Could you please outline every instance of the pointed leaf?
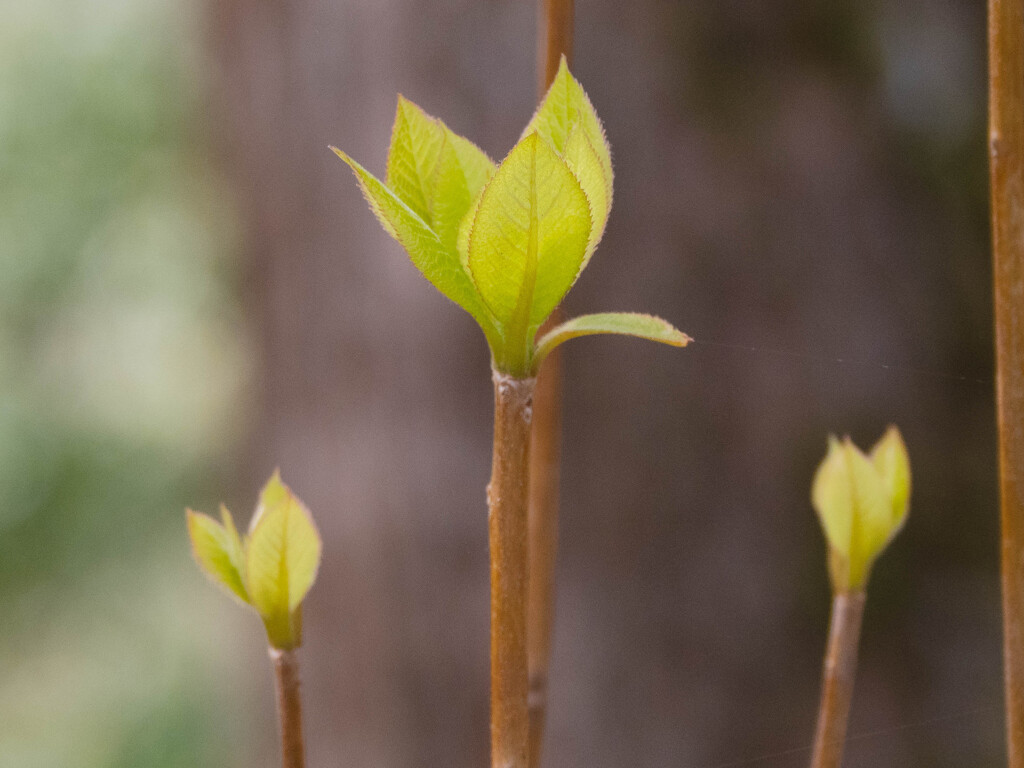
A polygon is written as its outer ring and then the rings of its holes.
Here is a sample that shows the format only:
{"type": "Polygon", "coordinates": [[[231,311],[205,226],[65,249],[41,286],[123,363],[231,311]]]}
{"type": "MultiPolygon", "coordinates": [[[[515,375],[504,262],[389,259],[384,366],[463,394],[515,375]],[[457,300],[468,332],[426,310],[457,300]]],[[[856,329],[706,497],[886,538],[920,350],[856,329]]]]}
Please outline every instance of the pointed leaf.
{"type": "Polygon", "coordinates": [[[600,121],[586,93],[570,72],[566,60],[563,55],[558,71],[544,99],[525,130],[523,136],[536,132],[560,154],[564,153],[573,126],[579,124],[598,155],[610,202],[613,177],[610,148],[600,121]]]}
{"type": "Polygon", "coordinates": [[[460,225],[471,206],[494,171],[494,165],[487,156],[470,142],[444,128],[444,139],[439,156],[432,186],[430,199],[433,228],[445,248],[451,253],[457,253],[457,242],[460,225]]]}
{"type": "Polygon", "coordinates": [[[226,551],[235,569],[240,576],[240,580],[244,585],[245,561],[244,544],[238,532],[230,512],[226,506],[221,504],[220,508],[222,524],[226,535],[226,551]]]}
{"type": "Polygon", "coordinates": [[[278,647],[287,647],[297,641],[290,620],[315,580],[321,553],[321,539],[311,516],[300,500],[274,476],[263,494],[268,504],[261,504],[262,511],[247,543],[246,560],[247,589],[253,605],[264,619],[272,642],[278,647]]]}
{"type": "Polygon", "coordinates": [[[387,232],[403,246],[415,265],[441,293],[471,314],[481,326],[490,339],[494,333],[492,321],[476,290],[470,277],[461,264],[457,253],[445,248],[438,236],[425,221],[381,182],[345,153],[332,147],[333,151],[351,167],[369,205],[387,232]]]}
{"type": "Polygon", "coordinates": [[[538,340],[534,362],[535,370],[539,368],[547,354],[560,344],[570,339],[592,334],[617,334],[634,336],[679,347],[685,346],[691,339],[663,319],[650,315],[634,313],[600,313],[577,317],[555,327],[538,340]]]}
{"type": "Polygon", "coordinates": [[[194,556],[199,566],[209,578],[242,602],[247,604],[249,600],[241,573],[233,561],[234,542],[231,535],[227,529],[211,517],[186,509],[187,526],[194,556]]]}
{"type": "Polygon", "coordinates": [[[431,188],[444,138],[444,131],[438,120],[429,116],[415,104],[399,95],[388,156],[386,179],[386,185],[415,213],[427,224],[431,224],[430,211],[431,188]]]}
{"type": "Polygon", "coordinates": [[[843,445],[849,469],[853,491],[854,511],[854,524],[850,555],[850,587],[855,588],[863,587],[874,561],[883,550],[894,532],[892,524],[892,504],[884,481],[873,464],[847,437],[843,445]]]}
{"type": "Polygon", "coordinates": [[[483,192],[469,236],[468,249],[469,268],[479,293],[505,332],[505,348],[496,353],[496,364],[507,367],[509,373],[522,373],[527,369],[534,331],[555,308],[577,277],[585,254],[591,223],[589,205],[579,183],[563,160],[543,141],[532,133],[511,151],[483,192]]]}
{"type": "Polygon", "coordinates": [[[454,149],[467,182],[467,186],[471,199],[475,199],[496,171],[496,166],[489,156],[472,142],[449,129],[442,123],[448,140],[454,149]]]}
{"type": "Polygon", "coordinates": [[[587,250],[583,265],[585,267],[603,235],[611,207],[611,188],[606,183],[598,156],[587,136],[580,126],[576,125],[570,131],[564,154],[565,161],[579,182],[588,200],[592,216],[592,227],[587,250]]]}
{"type": "Polygon", "coordinates": [[[871,460],[886,483],[892,504],[894,535],[905,521],[909,506],[909,499],[911,491],[911,476],[909,458],[905,444],[897,427],[891,425],[884,435],[871,450],[871,460]]]}
{"type": "Polygon", "coordinates": [[[830,434],[826,456],[817,469],[812,486],[812,504],[819,518],[830,552],[842,559],[842,573],[837,573],[834,567],[831,572],[836,589],[848,587],[848,562],[850,557],[853,530],[854,500],[852,481],[843,444],[830,434]]]}

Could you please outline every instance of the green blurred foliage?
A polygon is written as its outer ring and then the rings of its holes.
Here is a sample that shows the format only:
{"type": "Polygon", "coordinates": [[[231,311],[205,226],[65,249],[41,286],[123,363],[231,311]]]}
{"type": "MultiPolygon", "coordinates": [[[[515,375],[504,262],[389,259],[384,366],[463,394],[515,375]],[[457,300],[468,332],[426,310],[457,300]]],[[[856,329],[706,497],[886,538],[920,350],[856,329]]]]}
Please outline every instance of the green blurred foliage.
{"type": "Polygon", "coordinates": [[[50,3],[1,0],[0,44],[0,605],[4,619],[0,626],[0,765],[27,768],[225,766],[232,734],[215,675],[227,653],[221,602],[201,586],[188,557],[181,509],[210,500],[209,488],[225,474],[226,460],[237,435],[249,362],[234,286],[232,210],[202,153],[197,117],[198,37],[190,6],[163,1],[63,0],[50,3]]]}

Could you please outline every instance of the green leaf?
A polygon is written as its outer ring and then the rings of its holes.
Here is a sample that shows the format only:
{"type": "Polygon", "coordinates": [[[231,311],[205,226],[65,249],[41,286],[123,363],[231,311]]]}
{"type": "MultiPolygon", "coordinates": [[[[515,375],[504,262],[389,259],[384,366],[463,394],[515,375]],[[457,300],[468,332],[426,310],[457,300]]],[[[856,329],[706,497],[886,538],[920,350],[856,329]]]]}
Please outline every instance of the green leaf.
{"type": "Polygon", "coordinates": [[[194,556],[199,566],[209,578],[245,604],[249,604],[249,598],[245,587],[241,569],[237,565],[238,552],[236,545],[238,538],[233,524],[227,527],[230,515],[225,518],[225,526],[205,514],[186,510],[187,527],[194,556]]]}
{"type": "Polygon", "coordinates": [[[246,570],[247,588],[253,605],[264,619],[271,644],[279,648],[295,647],[300,641],[296,621],[298,608],[315,580],[320,561],[321,539],[312,518],[302,503],[280,480],[276,473],[264,490],[257,519],[248,539],[246,551],[246,570]]]}
{"type": "Polygon", "coordinates": [[[845,450],[836,437],[829,435],[827,455],[817,469],[812,486],[812,504],[818,515],[830,551],[841,558],[843,573],[832,572],[833,583],[837,588],[848,585],[848,566],[851,550],[854,510],[854,495],[845,450]]]}
{"type": "Polygon", "coordinates": [[[843,444],[849,468],[854,496],[854,523],[850,552],[850,587],[860,588],[865,585],[872,565],[890,540],[895,531],[892,524],[891,501],[884,481],[871,461],[847,437],[843,444]]]}
{"type": "Polygon", "coordinates": [[[535,131],[560,154],[565,154],[572,127],[579,125],[597,154],[607,189],[607,195],[610,205],[613,176],[610,148],[600,121],[586,93],[570,72],[564,55],[557,73],[543,101],[524,131],[523,137],[535,131]]]}
{"type": "Polygon", "coordinates": [[[833,587],[838,592],[864,589],[873,563],[900,529],[905,519],[909,492],[909,462],[897,432],[890,429],[868,457],[846,437],[842,443],[830,436],[828,453],[816,473],[812,490],[812,503],[820,519],[829,547],[829,561],[833,587]]]}
{"type": "Polygon", "coordinates": [[[580,126],[576,125],[571,129],[563,157],[570,169],[576,177],[587,197],[592,216],[592,226],[585,258],[581,269],[585,267],[603,235],[611,206],[611,187],[606,184],[599,158],[593,146],[580,126]]]}
{"type": "Polygon", "coordinates": [[[582,336],[597,334],[615,334],[628,335],[663,343],[678,347],[685,347],[691,339],[663,319],[650,315],[634,313],[601,313],[581,316],[562,323],[549,331],[538,340],[533,369],[537,370],[551,350],[568,340],[582,336]]]}
{"type": "Polygon", "coordinates": [[[386,185],[415,213],[427,224],[431,224],[431,189],[445,136],[443,128],[437,120],[429,116],[415,104],[399,95],[388,156],[386,179],[386,185]]]}
{"type": "Polygon", "coordinates": [[[221,517],[226,536],[226,545],[225,549],[235,569],[240,576],[240,580],[244,585],[245,575],[245,553],[244,544],[239,534],[229,510],[225,505],[221,504],[220,509],[221,517]]]}
{"type": "Polygon", "coordinates": [[[528,370],[535,330],[554,309],[577,278],[585,255],[591,224],[589,205],[580,184],[562,159],[535,134],[530,134],[512,149],[484,190],[468,235],[468,266],[478,292],[504,331],[504,343],[495,352],[495,364],[506,373],[521,374],[528,370]]]}
{"type": "Polygon", "coordinates": [[[432,185],[430,202],[433,227],[445,248],[451,253],[457,253],[457,241],[460,225],[469,210],[494,172],[495,166],[486,155],[469,141],[453,133],[445,127],[443,141],[432,185]]]}
{"type": "Polygon", "coordinates": [[[441,293],[471,314],[491,341],[496,333],[493,321],[477,293],[472,280],[460,261],[457,252],[448,249],[429,225],[391,190],[344,152],[332,147],[333,151],[350,166],[368,203],[386,231],[404,247],[414,264],[441,293]]]}
{"type": "Polygon", "coordinates": [[[892,503],[893,524],[897,531],[904,523],[908,512],[911,489],[911,476],[909,458],[905,444],[897,427],[891,424],[883,437],[872,447],[870,456],[873,463],[885,481],[892,503]]]}

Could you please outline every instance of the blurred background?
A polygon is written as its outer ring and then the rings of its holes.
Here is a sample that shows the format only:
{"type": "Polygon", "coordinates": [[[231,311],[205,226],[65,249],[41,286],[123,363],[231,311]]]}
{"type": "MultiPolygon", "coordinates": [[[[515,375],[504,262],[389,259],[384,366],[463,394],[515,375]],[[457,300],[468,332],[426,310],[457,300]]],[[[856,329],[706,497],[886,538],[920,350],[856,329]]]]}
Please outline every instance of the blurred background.
{"type": "MultiPolygon", "coordinates": [[[[435,293],[376,224],[330,142],[382,173],[397,91],[502,158],[534,109],[535,10],[532,2],[449,0],[216,0],[0,0],[0,660],[1,768],[270,768],[278,761],[269,672],[258,624],[205,582],[190,560],[182,509],[227,503],[243,522],[275,465],[315,512],[327,541],[320,581],[307,602],[304,686],[310,766],[482,766],[488,764],[488,593],[484,487],[489,473],[491,394],[485,342],[470,319],[435,293]]],[[[567,346],[561,552],[546,764],[560,768],[804,766],[809,758],[829,600],[823,544],[807,495],[830,430],[869,446],[891,421],[903,429],[916,475],[909,523],[872,578],[846,768],[985,768],[1003,763],[986,172],[984,5],[966,0],[577,1],[576,71],[605,122],[617,165],[615,206],[602,247],[568,300],[568,313],[635,309],[664,315],[697,340],[683,351],[608,337],[567,346]]]]}

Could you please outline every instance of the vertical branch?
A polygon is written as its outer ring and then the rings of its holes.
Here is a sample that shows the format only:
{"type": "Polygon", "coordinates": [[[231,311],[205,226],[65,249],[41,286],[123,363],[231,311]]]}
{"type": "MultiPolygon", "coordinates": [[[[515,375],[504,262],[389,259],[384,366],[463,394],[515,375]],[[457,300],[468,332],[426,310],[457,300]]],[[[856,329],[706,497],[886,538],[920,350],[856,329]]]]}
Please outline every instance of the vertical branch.
{"type": "MultiPolygon", "coordinates": [[[[546,715],[547,687],[554,608],[554,578],[557,547],[561,436],[561,350],[557,349],[548,356],[538,377],[534,408],[533,449],[530,458],[529,541],[528,648],[529,684],[529,765],[534,768],[539,765],[546,715]]],[[[538,43],[537,47],[538,99],[542,98],[556,75],[562,54],[571,60],[573,35],[573,0],[538,0],[538,43]]],[[[556,311],[549,321],[549,327],[561,321],[560,312],[556,311]]]]}
{"type": "Polygon", "coordinates": [[[1024,0],[989,0],[989,112],[991,192],[993,240],[995,326],[1001,513],[1001,546],[1004,626],[1004,664],[1009,768],[1024,768],[1024,0]]]}
{"type": "Polygon", "coordinates": [[[298,662],[294,650],[283,650],[271,648],[269,652],[274,666],[276,691],[282,750],[282,768],[304,768],[305,764],[298,662]]]}
{"type": "Polygon", "coordinates": [[[543,97],[554,78],[557,72],[561,56],[565,55],[571,64],[573,43],[574,0],[538,0],[539,5],[537,59],[538,87],[538,98],[543,97]]]}
{"type": "Polygon", "coordinates": [[[494,372],[495,398],[494,444],[491,482],[488,487],[491,596],[491,722],[492,768],[526,768],[528,764],[528,673],[526,611],[528,574],[527,515],[532,402],[535,380],[515,378],[494,372]]]}
{"type": "Polygon", "coordinates": [[[811,768],[840,768],[847,728],[856,671],[859,639],[866,595],[862,592],[836,594],[833,599],[829,636],[823,671],[822,691],[811,768]]]}

